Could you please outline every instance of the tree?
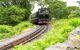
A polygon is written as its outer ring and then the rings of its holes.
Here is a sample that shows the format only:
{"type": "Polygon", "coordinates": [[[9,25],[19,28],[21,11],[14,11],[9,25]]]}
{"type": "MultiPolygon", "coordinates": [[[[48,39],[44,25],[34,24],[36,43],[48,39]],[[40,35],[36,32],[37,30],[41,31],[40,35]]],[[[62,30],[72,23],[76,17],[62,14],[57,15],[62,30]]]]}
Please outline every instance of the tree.
{"type": "MultiPolygon", "coordinates": [[[[27,16],[28,14],[27,15],[25,11],[26,11],[26,9],[22,9],[17,6],[10,6],[12,7],[7,8],[9,7],[5,8],[3,8],[0,12],[1,12],[0,15],[0,24],[6,24],[11,25],[15,25],[23,21],[25,17],[25,13],[27,16]]],[[[29,17],[26,17],[26,21],[28,18],[29,17]]]]}
{"type": "Polygon", "coordinates": [[[65,15],[67,18],[71,16],[76,16],[78,15],[78,11],[80,11],[79,7],[75,6],[68,6],[70,7],[66,7],[64,10],[65,15]],[[75,14],[76,14],[77,15],[75,15],[75,14]]]}
{"type": "Polygon", "coordinates": [[[31,5],[29,0],[0,0],[0,6],[2,5],[2,7],[0,7],[0,11],[1,12],[0,15],[0,24],[11,24],[9,25],[13,24],[12,25],[18,24],[18,23],[29,19],[29,15],[31,14],[31,5]],[[8,5],[11,4],[10,6],[8,5]],[[6,3],[7,3],[7,4],[6,5],[6,3]]]}
{"type": "Polygon", "coordinates": [[[69,15],[72,16],[69,14],[75,14],[73,13],[77,14],[74,12],[79,11],[80,11],[79,8],[80,7],[74,6],[68,6],[70,7],[66,7],[64,10],[64,14],[67,19],[69,15]]]}
{"type": "Polygon", "coordinates": [[[64,10],[66,6],[66,3],[62,1],[54,0],[53,2],[49,3],[50,16],[51,18],[54,17],[59,18],[63,18],[64,17],[63,14],[64,10]]]}

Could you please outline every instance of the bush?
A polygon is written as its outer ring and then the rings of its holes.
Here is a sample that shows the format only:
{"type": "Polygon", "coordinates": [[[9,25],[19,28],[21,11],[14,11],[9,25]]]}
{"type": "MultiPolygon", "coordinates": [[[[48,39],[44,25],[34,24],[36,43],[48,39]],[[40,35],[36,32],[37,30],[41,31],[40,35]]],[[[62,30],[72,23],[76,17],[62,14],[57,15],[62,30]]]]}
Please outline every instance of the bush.
{"type": "Polygon", "coordinates": [[[1,11],[0,16],[0,24],[6,24],[15,25],[21,22],[26,18],[27,21],[28,19],[28,18],[30,11],[29,13],[26,9],[20,8],[17,6],[10,6],[12,7],[5,8],[1,11]]]}
{"type": "Polygon", "coordinates": [[[24,22],[22,22],[17,25],[13,27],[13,26],[4,25],[0,25],[0,40],[6,38],[8,38],[16,34],[16,35],[22,33],[23,30],[28,28],[32,27],[32,24],[30,22],[26,21],[24,22]]]}
{"type": "Polygon", "coordinates": [[[18,33],[19,33],[25,29],[32,26],[33,25],[29,22],[25,22],[27,21],[23,22],[22,22],[15,26],[14,28],[17,32],[18,33]]]}
{"type": "Polygon", "coordinates": [[[12,27],[10,26],[4,25],[0,25],[0,33],[5,33],[3,34],[11,32],[12,31],[12,27]]]}
{"type": "Polygon", "coordinates": [[[68,18],[72,18],[79,17],[80,15],[79,11],[78,13],[79,10],[75,11],[73,11],[69,14],[68,18]]]}
{"type": "Polygon", "coordinates": [[[72,26],[76,27],[80,26],[80,18],[75,18],[70,20],[69,19],[69,24],[72,26]]]}
{"type": "Polygon", "coordinates": [[[0,25],[0,39],[6,38],[11,36],[12,35],[16,33],[13,29],[13,27],[11,26],[4,25],[0,25]]]}

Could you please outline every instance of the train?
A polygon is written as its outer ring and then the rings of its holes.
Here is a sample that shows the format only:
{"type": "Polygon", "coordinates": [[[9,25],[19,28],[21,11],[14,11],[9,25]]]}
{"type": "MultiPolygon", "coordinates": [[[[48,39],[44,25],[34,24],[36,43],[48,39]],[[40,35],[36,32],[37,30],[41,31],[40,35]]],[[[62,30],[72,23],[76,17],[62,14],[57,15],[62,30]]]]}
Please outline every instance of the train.
{"type": "MultiPolygon", "coordinates": [[[[49,20],[49,12],[48,8],[39,8],[37,12],[36,13],[34,18],[32,18],[32,23],[35,24],[40,24],[38,25],[43,24],[41,25],[45,24],[48,24],[49,20]]],[[[33,15],[32,14],[32,16],[33,16],[33,15]]]]}

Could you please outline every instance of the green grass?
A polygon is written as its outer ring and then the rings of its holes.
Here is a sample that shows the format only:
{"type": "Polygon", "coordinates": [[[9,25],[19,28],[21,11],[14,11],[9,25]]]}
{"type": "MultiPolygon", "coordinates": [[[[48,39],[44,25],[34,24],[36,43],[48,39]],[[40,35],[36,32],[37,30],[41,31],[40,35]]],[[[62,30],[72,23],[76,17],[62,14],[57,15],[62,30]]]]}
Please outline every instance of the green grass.
{"type": "Polygon", "coordinates": [[[34,25],[27,21],[24,22],[22,22],[15,26],[4,25],[0,25],[0,40],[11,37],[11,36],[19,34],[26,29],[32,27],[34,25]]]}
{"type": "Polygon", "coordinates": [[[33,41],[33,42],[25,44],[26,45],[19,45],[14,48],[14,50],[43,50],[51,45],[55,45],[53,44],[64,42],[67,38],[69,34],[69,32],[70,32],[75,28],[79,26],[80,26],[80,21],[79,23],[80,19],[80,18],[76,18],[72,19],[64,19],[56,20],[55,22],[51,22],[52,28],[48,33],[44,35],[41,39],[33,41]]]}

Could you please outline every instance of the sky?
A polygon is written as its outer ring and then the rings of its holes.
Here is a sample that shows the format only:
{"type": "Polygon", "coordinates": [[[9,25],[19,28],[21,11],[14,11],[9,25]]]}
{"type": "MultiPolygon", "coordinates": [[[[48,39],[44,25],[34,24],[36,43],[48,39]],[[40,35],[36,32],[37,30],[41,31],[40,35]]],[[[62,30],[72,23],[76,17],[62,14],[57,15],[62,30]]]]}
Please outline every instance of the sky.
{"type": "MultiPolygon", "coordinates": [[[[77,2],[78,0],[62,0],[68,3],[67,4],[68,6],[78,6],[78,3],[77,2]]],[[[80,1],[80,0],[79,1],[80,1]]]]}
{"type": "MultiPolygon", "coordinates": [[[[77,2],[78,0],[62,0],[64,1],[67,2],[67,6],[78,6],[78,3],[77,2]]],[[[38,11],[39,8],[41,7],[37,3],[34,4],[34,8],[33,10],[32,13],[35,13],[36,11],[38,11]]],[[[80,1],[80,0],[79,1],[80,1]]]]}

